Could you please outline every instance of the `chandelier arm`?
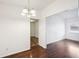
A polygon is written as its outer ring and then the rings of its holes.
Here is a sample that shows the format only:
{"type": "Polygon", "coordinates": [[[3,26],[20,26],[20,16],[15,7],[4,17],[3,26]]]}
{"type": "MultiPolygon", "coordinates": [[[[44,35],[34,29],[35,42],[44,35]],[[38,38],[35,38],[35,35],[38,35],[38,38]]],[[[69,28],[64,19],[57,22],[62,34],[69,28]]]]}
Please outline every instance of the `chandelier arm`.
{"type": "Polygon", "coordinates": [[[23,9],[23,13],[21,13],[24,17],[26,13],[26,16],[31,17],[32,16],[36,16],[35,10],[33,8],[31,11],[30,4],[31,0],[27,0],[27,8],[25,8],[23,9]]]}

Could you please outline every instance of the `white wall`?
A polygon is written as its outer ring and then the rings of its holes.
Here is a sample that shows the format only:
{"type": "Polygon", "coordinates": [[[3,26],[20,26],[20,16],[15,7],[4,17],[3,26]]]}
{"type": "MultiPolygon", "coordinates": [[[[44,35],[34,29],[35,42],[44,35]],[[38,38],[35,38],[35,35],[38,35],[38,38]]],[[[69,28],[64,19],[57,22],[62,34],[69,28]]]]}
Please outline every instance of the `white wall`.
{"type": "Polygon", "coordinates": [[[29,40],[30,36],[30,22],[28,21],[29,20],[24,17],[20,15],[21,8],[18,7],[18,8],[14,6],[15,7],[8,5],[9,6],[5,5],[0,5],[0,57],[2,57],[13,54],[23,51],[30,49],[30,38],[29,40]]]}
{"type": "MultiPolygon", "coordinates": [[[[71,25],[75,25],[75,23],[77,27],[79,21],[77,20],[76,19],[77,17],[78,19],[78,8],[76,9],[72,9],[61,12],[54,15],[52,15],[48,17],[47,16],[46,23],[46,36],[47,44],[52,43],[56,41],[58,41],[66,38],[71,35],[73,34],[69,34],[70,30],[69,29],[71,25]],[[74,18],[75,17],[75,20],[74,18]],[[74,20],[73,21],[73,19],[74,19],[74,20]],[[77,23],[76,24],[76,22],[77,22],[77,23]],[[66,31],[66,32],[65,33],[65,31],[66,31]]],[[[75,37],[76,40],[76,38],[77,37],[73,36],[70,38],[75,37]]],[[[69,39],[69,38],[68,37],[68,39],[69,39]]]]}
{"type": "Polygon", "coordinates": [[[46,33],[45,35],[46,31],[46,17],[47,17],[51,15],[55,15],[53,14],[59,13],[66,10],[73,9],[78,7],[78,0],[56,0],[56,1],[52,3],[52,4],[48,6],[42,11],[42,15],[39,17],[41,17],[39,23],[40,24],[39,27],[39,39],[40,37],[39,41],[40,39],[39,43],[42,47],[46,48],[46,35],[45,37],[46,33]]]}
{"type": "Polygon", "coordinates": [[[65,27],[64,20],[61,14],[57,14],[55,15],[54,15],[47,17],[46,22],[46,43],[48,44],[61,40],[65,37],[65,27]]]}
{"type": "Polygon", "coordinates": [[[35,26],[36,28],[35,33],[36,31],[35,35],[38,39],[39,29],[39,20],[35,22],[35,26]]]}
{"type": "Polygon", "coordinates": [[[38,21],[33,22],[29,23],[31,24],[30,27],[30,32],[31,30],[30,35],[33,36],[34,36],[38,38],[38,32],[39,28],[38,25],[38,21]]]}
{"type": "Polygon", "coordinates": [[[35,22],[31,22],[30,25],[30,34],[31,36],[35,36],[35,22]]]}
{"type": "Polygon", "coordinates": [[[39,45],[45,48],[46,48],[46,41],[45,36],[46,38],[45,33],[45,29],[46,31],[45,25],[45,21],[42,17],[39,21],[39,45]]]}
{"type": "Polygon", "coordinates": [[[73,31],[69,28],[72,26],[78,26],[79,28],[79,17],[75,17],[67,19],[66,20],[66,38],[73,40],[79,41],[79,31],[73,31]]]}

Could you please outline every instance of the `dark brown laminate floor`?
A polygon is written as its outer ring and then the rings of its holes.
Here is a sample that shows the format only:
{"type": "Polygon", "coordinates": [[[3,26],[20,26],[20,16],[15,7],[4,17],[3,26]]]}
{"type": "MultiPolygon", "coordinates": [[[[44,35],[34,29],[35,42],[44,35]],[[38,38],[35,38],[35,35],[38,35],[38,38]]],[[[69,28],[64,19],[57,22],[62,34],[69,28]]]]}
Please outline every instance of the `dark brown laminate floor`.
{"type": "Polygon", "coordinates": [[[79,57],[79,42],[77,41],[76,41],[65,39],[66,40],[57,41],[59,42],[52,43],[48,45],[47,46],[47,50],[48,58],[75,58],[79,57]]]}
{"type": "Polygon", "coordinates": [[[22,52],[12,55],[4,57],[5,58],[43,58],[47,57],[46,54],[46,50],[40,46],[36,45],[38,46],[33,46],[31,50],[22,52]]]}
{"type": "Polygon", "coordinates": [[[37,45],[37,46],[32,47],[32,49],[31,50],[22,52],[14,55],[8,56],[6,57],[9,58],[73,58],[71,57],[75,58],[79,57],[79,42],[71,40],[64,39],[66,40],[63,40],[53,43],[47,45],[47,49],[43,49],[43,48],[37,45]]]}
{"type": "Polygon", "coordinates": [[[31,41],[30,39],[31,43],[31,47],[35,46],[39,44],[38,40],[39,40],[37,37],[31,36],[31,41]]]}

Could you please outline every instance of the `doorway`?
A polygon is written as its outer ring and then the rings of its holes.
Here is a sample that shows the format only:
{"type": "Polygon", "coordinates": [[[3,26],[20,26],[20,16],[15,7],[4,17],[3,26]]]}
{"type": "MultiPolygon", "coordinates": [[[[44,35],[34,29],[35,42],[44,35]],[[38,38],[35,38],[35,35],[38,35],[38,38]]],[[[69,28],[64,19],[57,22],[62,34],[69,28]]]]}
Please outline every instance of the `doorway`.
{"type": "Polygon", "coordinates": [[[38,24],[38,20],[36,19],[31,19],[30,26],[30,35],[31,47],[37,46],[39,44],[38,31],[38,27],[39,29],[38,24]]]}

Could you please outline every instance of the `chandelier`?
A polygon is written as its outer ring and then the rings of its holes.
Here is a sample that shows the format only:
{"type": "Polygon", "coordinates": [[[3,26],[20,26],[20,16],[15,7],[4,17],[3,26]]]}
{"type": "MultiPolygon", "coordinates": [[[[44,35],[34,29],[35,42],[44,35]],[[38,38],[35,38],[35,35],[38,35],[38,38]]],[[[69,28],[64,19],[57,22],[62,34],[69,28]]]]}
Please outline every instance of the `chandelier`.
{"type": "Polygon", "coordinates": [[[22,16],[32,17],[36,16],[36,11],[32,8],[31,10],[30,5],[30,0],[28,0],[28,4],[27,2],[28,6],[28,7],[23,9],[21,13],[22,16]]]}

